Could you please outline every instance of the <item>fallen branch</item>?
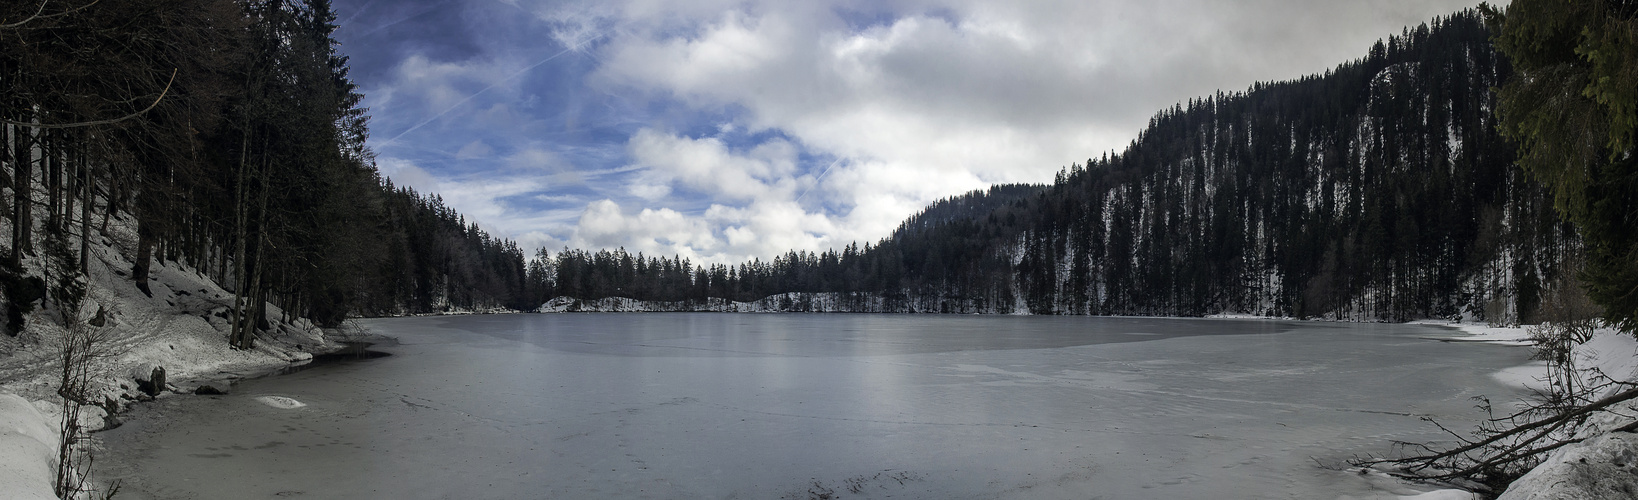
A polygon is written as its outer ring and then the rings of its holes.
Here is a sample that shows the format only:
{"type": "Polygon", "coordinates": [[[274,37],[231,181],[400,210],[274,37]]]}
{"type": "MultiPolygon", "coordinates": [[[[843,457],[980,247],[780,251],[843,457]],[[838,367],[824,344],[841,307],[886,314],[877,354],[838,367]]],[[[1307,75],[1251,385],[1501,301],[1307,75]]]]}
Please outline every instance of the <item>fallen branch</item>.
{"type": "MultiPolygon", "coordinates": [[[[1422,480],[1445,481],[1472,477],[1483,472],[1500,470],[1518,461],[1550,452],[1566,445],[1582,441],[1586,438],[1565,438],[1546,445],[1534,447],[1530,446],[1576,420],[1617,404],[1638,399],[1638,389],[1628,389],[1621,392],[1554,416],[1526,423],[1477,441],[1462,440],[1467,444],[1453,449],[1431,454],[1394,459],[1360,460],[1355,465],[1368,466],[1382,464],[1394,464],[1413,472],[1457,461],[1472,461],[1471,465],[1434,475],[1416,474],[1408,477],[1422,480]],[[1482,458],[1469,457],[1469,453],[1498,447],[1493,445],[1514,438],[1520,439],[1482,458]]],[[[1638,429],[1638,422],[1613,429],[1617,432],[1630,432],[1638,429]]],[[[1431,451],[1426,445],[1417,445],[1431,451]]]]}

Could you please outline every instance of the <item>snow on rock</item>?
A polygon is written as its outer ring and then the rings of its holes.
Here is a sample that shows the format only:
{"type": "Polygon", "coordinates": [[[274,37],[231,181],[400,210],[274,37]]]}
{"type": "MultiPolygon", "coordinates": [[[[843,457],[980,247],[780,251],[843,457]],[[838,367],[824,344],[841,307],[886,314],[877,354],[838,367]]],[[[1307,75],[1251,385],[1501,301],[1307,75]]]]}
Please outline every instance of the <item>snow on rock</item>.
{"type": "Polygon", "coordinates": [[[35,499],[56,499],[52,486],[54,474],[53,465],[58,439],[52,425],[43,414],[24,398],[11,394],[0,394],[0,489],[5,498],[22,500],[35,499]]]}
{"type": "Polygon", "coordinates": [[[1638,498],[1638,433],[1614,432],[1596,436],[1584,442],[1566,447],[1555,453],[1545,462],[1514,482],[1499,500],[1585,500],[1638,498]]]}

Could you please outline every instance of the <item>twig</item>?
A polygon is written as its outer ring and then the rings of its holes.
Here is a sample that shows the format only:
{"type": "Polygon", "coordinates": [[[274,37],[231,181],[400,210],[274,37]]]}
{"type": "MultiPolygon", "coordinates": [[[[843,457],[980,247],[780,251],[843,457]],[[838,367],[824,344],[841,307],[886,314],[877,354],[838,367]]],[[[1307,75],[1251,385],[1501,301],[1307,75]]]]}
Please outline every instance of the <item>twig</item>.
{"type": "Polygon", "coordinates": [[[174,82],[177,70],[173,68],[173,74],[160,95],[147,107],[132,114],[117,118],[105,120],[59,124],[45,124],[22,122],[6,119],[0,120],[7,124],[38,129],[60,129],[85,127],[117,123],[138,117],[155,108],[163,99],[174,82]]]}

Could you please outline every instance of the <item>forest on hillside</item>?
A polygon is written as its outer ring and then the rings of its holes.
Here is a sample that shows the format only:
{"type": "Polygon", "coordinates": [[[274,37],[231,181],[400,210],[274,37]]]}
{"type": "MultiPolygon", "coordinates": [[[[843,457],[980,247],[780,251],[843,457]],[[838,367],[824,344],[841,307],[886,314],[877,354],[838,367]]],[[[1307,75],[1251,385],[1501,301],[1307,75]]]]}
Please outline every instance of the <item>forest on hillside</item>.
{"type": "Polygon", "coordinates": [[[1479,12],[1466,11],[1419,26],[1371,46],[1365,57],[1296,81],[1256,84],[1244,92],[1221,92],[1161,110],[1127,149],[1069,166],[1048,186],[1000,186],[944,200],[907,220],[892,236],[872,245],[818,253],[793,252],[769,262],[711,266],[678,276],[678,262],[610,251],[536,254],[537,296],[616,297],[674,301],[717,297],[743,301],[785,292],[867,293],[882,297],[891,310],[905,311],[1188,316],[1221,313],[1373,320],[1460,316],[1511,322],[1532,319],[1544,290],[1565,279],[1580,245],[1573,228],[1556,215],[1549,194],[1515,165],[1515,147],[1497,133],[1495,92],[1510,75],[1509,61],[1495,50],[1479,12]]]}
{"type": "Polygon", "coordinates": [[[1489,320],[1503,314],[1528,322],[1544,285],[1558,278],[1579,241],[1569,225],[1560,221],[1545,190],[1515,166],[1515,146],[1502,140],[1497,131],[1494,91],[1511,74],[1507,60],[1493,49],[1479,13],[1470,10],[1414,28],[1373,46],[1365,58],[1298,81],[1254,85],[1247,93],[1195,99],[1154,116],[1148,129],[1122,154],[1095,159],[1066,171],[1050,192],[1027,205],[1032,219],[1023,227],[1018,278],[1032,312],[1188,315],[1225,311],[1288,316],[1395,320],[1468,314],[1489,320]],[[1512,307],[1490,304],[1497,297],[1513,297],[1512,307]]]}
{"type": "MultiPolygon", "coordinates": [[[[396,186],[377,172],[367,146],[368,116],[333,33],[336,20],[327,0],[130,0],[92,7],[58,2],[0,5],[0,100],[0,213],[10,228],[0,263],[7,309],[16,313],[72,281],[48,268],[84,266],[87,244],[106,232],[110,214],[130,213],[137,226],[131,283],[141,289],[154,262],[180,262],[199,269],[237,295],[234,318],[261,318],[268,304],[328,325],[346,318],[500,307],[527,311],[554,297],[703,302],[710,298],[748,301],[789,292],[841,294],[889,311],[1189,316],[1222,313],[1371,320],[1464,316],[1510,322],[1531,319],[1544,292],[1565,280],[1581,241],[1553,209],[1552,196],[1517,167],[1515,147],[1497,133],[1495,92],[1512,73],[1477,11],[1461,12],[1393,35],[1325,74],[1192,99],[1158,112],[1130,146],[1066,167],[1050,185],[999,185],[934,203],[881,241],[727,265],[607,249],[524,252],[512,241],[490,235],[431,194],[396,186]]],[[[247,342],[255,321],[237,320],[235,343],[247,342]]]]}
{"type": "Polygon", "coordinates": [[[513,243],[487,234],[433,196],[394,186],[378,174],[366,145],[368,117],[333,34],[336,18],[327,0],[123,0],[116,2],[6,2],[0,5],[0,148],[0,213],[9,229],[0,252],[0,279],[12,321],[6,333],[17,335],[21,316],[43,297],[74,293],[74,269],[84,276],[90,242],[108,240],[108,223],[123,213],[135,218],[137,242],[113,242],[136,263],[127,275],[132,285],[147,292],[150,266],[161,261],[191,265],[235,294],[233,344],[247,348],[268,304],[331,326],[351,314],[375,315],[500,306],[523,308],[524,253],[513,243]]]}

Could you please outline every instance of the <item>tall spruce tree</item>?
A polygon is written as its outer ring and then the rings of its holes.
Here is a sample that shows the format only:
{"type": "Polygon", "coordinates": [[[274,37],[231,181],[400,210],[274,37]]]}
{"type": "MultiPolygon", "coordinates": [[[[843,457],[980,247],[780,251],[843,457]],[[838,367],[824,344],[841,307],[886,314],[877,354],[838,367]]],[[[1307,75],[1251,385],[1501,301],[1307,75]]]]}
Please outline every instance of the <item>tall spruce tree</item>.
{"type": "Polygon", "coordinates": [[[1638,153],[1638,35],[1638,2],[1607,0],[1515,0],[1503,11],[1485,6],[1497,49],[1508,56],[1518,74],[1501,88],[1498,111],[1502,133],[1518,143],[1520,165],[1552,190],[1556,208],[1575,224],[1585,242],[1586,262],[1582,278],[1592,299],[1604,307],[1604,318],[1628,332],[1638,332],[1638,153]]]}

